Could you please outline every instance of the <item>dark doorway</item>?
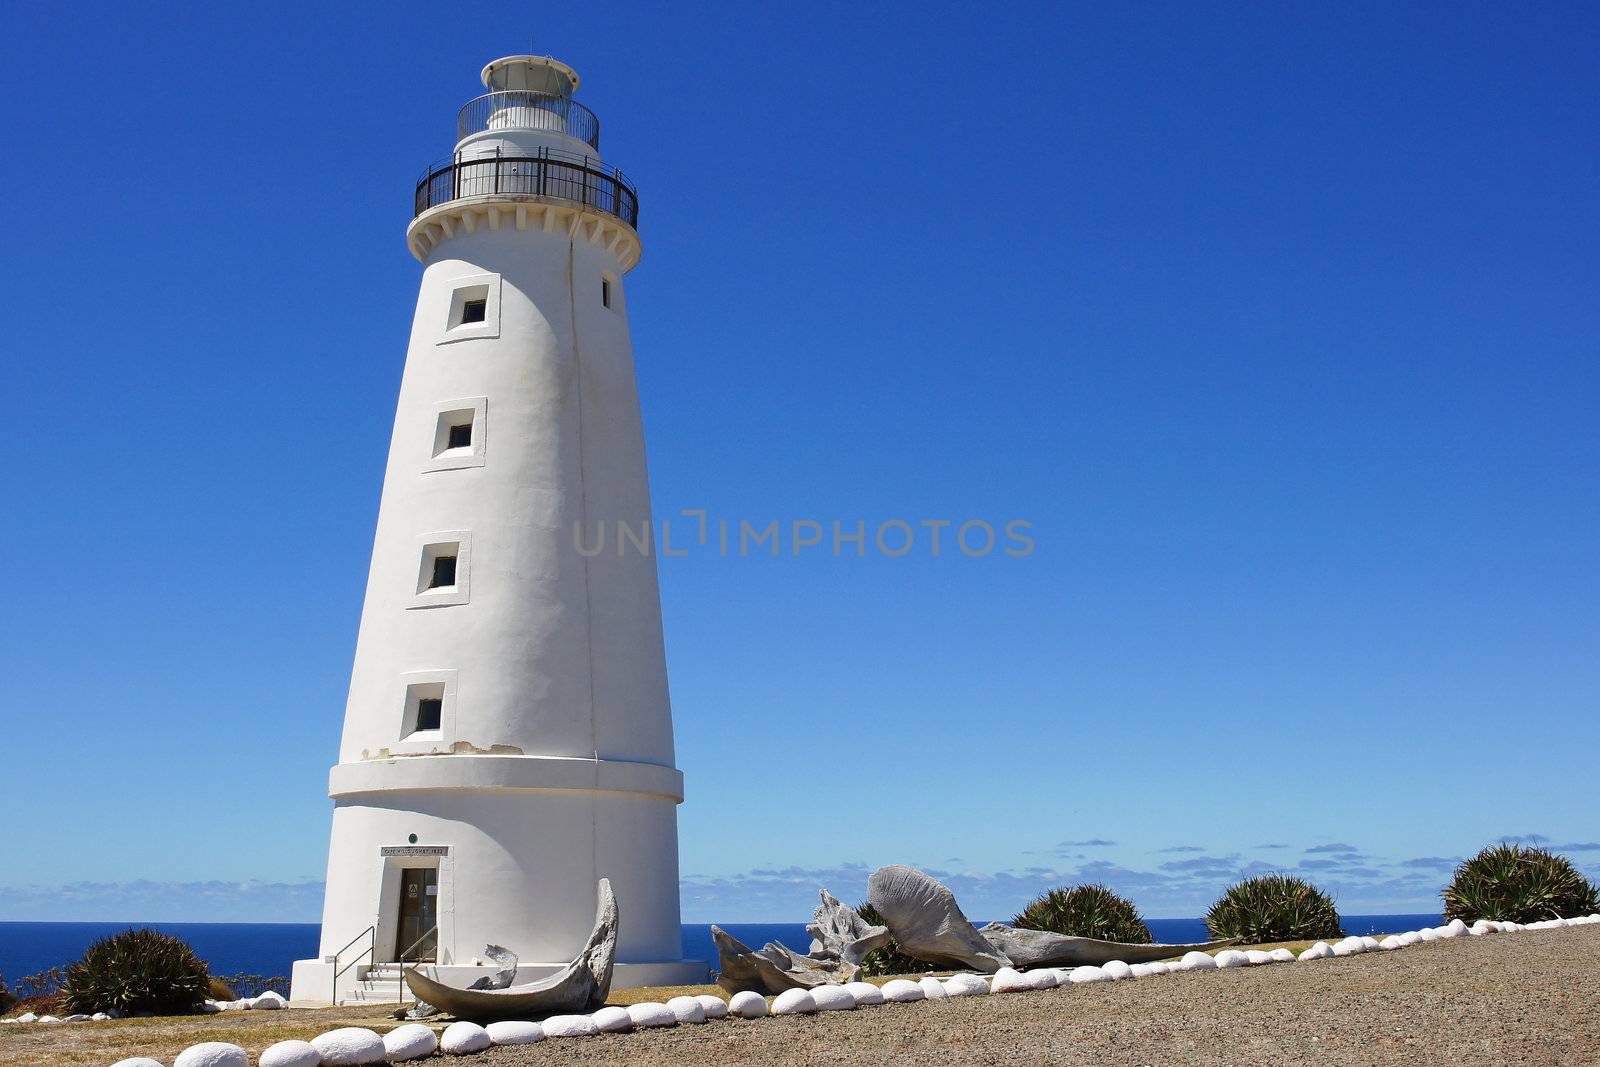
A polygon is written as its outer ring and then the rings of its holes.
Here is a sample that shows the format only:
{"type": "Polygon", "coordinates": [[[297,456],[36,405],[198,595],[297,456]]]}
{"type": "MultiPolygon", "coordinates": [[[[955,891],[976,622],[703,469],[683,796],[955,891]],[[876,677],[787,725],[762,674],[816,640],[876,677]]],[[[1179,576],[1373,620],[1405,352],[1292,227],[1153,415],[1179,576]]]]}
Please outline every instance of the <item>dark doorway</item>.
{"type": "Polygon", "coordinates": [[[401,873],[399,918],[394,956],[396,960],[411,962],[434,962],[436,957],[437,935],[437,870],[433,868],[403,869],[401,873]]]}

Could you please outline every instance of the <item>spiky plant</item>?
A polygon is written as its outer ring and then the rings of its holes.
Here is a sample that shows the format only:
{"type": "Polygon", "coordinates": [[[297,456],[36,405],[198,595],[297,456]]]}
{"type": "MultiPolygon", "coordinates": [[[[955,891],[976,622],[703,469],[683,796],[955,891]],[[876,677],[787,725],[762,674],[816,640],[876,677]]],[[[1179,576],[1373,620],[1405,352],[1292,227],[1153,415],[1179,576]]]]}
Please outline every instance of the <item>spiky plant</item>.
{"type": "Polygon", "coordinates": [[[147,928],[130,930],[101,939],[88,947],[82,959],[68,966],[62,992],[65,1011],[73,1013],[118,1012],[125,1015],[141,1011],[169,1014],[194,1010],[206,994],[209,983],[208,967],[182,939],[147,928]]]}
{"type": "MultiPolygon", "coordinates": [[[[892,935],[885,946],[866,955],[861,962],[862,975],[875,976],[918,974],[936,969],[932,964],[907,955],[901,951],[897,942],[892,935]]],[[[885,926],[880,914],[868,903],[861,903],[855,909],[862,919],[870,925],[885,926]]]]}
{"type": "Polygon", "coordinates": [[[1208,910],[1206,920],[1211,939],[1236,939],[1247,944],[1334,938],[1343,936],[1339,914],[1330,896],[1305,880],[1288,874],[1274,874],[1245,879],[1232,886],[1208,910]]]}
{"type": "Polygon", "coordinates": [[[1506,843],[1487,847],[1456,868],[1451,882],[1442,892],[1445,920],[1473,921],[1479,918],[1522,923],[1584,915],[1600,911],[1600,888],[1583,877],[1567,858],[1540,848],[1506,843]]]}
{"type": "Polygon", "coordinates": [[[1066,889],[1053,888],[1028,904],[1013,920],[1014,927],[1127,943],[1149,944],[1152,939],[1148,928],[1132,902],[1101,884],[1087,884],[1066,889]]]}

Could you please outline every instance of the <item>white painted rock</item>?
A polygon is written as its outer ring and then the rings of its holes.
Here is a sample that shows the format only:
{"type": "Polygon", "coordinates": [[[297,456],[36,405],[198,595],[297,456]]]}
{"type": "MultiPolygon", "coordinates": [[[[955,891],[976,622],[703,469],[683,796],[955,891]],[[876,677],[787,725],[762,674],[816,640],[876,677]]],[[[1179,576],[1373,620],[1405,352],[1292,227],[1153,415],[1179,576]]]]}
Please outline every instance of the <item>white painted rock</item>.
{"type": "Polygon", "coordinates": [[[1183,970],[1192,971],[1216,970],[1218,965],[1215,958],[1205,952],[1194,950],[1185,954],[1179,962],[1183,970]]]}
{"type": "Polygon", "coordinates": [[[112,1016],[107,1013],[101,1012],[97,1012],[90,1017],[92,1021],[108,1021],[112,1019],[112,1016]]]}
{"type": "Polygon", "coordinates": [[[846,984],[844,988],[850,993],[858,1006],[883,1004],[885,1002],[881,989],[874,983],[863,981],[855,981],[846,984]]]}
{"type": "Polygon", "coordinates": [[[1152,965],[1145,963],[1131,965],[1130,970],[1130,977],[1135,978],[1142,978],[1152,976],[1158,972],[1152,971],[1152,965]]]}
{"type": "Polygon", "coordinates": [[[199,1011],[204,1014],[212,1014],[219,1013],[224,1010],[220,1003],[206,999],[199,1007],[199,1011]]]}
{"type": "Polygon", "coordinates": [[[400,1026],[385,1034],[382,1039],[388,1061],[392,1063],[421,1059],[432,1055],[440,1046],[439,1036],[429,1027],[416,1022],[400,1026]]]}
{"type": "Polygon", "coordinates": [[[1268,954],[1273,962],[1295,962],[1296,958],[1294,953],[1290,950],[1286,948],[1278,948],[1273,950],[1268,954]]]}
{"type": "Polygon", "coordinates": [[[881,989],[886,1002],[906,1003],[926,999],[926,994],[919,982],[912,981],[905,979],[894,979],[884,984],[881,989]]]}
{"type": "Polygon", "coordinates": [[[361,1027],[341,1027],[319,1034],[310,1041],[322,1058],[324,1067],[352,1067],[356,1064],[381,1064],[384,1060],[384,1040],[374,1033],[361,1027]]]}
{"type": "Polygon", "coordinates": [[[589,1016],[568,1014],[549,1017],[539,1024],[545,1036],[549,1038],[580,1037],[592,1037],[598,1033],[595,1023],[589,1016]]]}
{"type": "Polygon", "coordinates": [[[954,975],[944,982],[945,988],[950,997],[960,997],[984,995],[990,992],[989,983],[979,975],[963,973],[954,975]]]}
{"type": "Polygon", "coordinates": [[[1324,941],[1318,941],[1307,949],[1301,952],[1297,958],[1301,962],[1317,961],[1333,955],[1332,947],[1324,941]]]}
{"type": "Polygon", "coordinates": [[[84,1013],[74,1013],[61,1020],[65,1023],[78,1023],[90,1021],[91,1016],[84,1013]]]}
{"type": "Polygon", "coordinates": [[[634,1025],[641,1028],[654,1028],[676,1026],[679,1021],[678,1016],[665,1004],[654,1002],[643,1002],[638,1004],[628,1006],[627,1011],[634,1025]]]}
{"type": "Polygon", "coordinates": [[[768,1005],[765,997],[752,991],[741,991],[733,995],[729,1001],[729,1012],[734,1016],[746,1019],[757,1019],[765,1017],[768,1013],[768,1005]]]}
{"type": "Polygon", "coordinates": [[[1028,981],[1031,987],[1036,990],[1054,988],[1059,984],[1057,975],[1054,969],[1048,968],[1040,968],[1024,972],[1024,976],[1028,981]]]}
{"type": "Polygon", "coordinates": [[[1171,963],[1158,961],[1147,964],[1149,970],[1149,974],[1153,976],[1159,976],[1171,973],[1175,965],[1171,963]]]}
{"type": "Polygon", "coordinates": [[[1442,936],[1451,937],[1459,937],[1468,936],[1469,932],[1469,926],[1462,920],[1458,918],[1453,920],[1440,930],[1442,936]]]}
{"type": "Polygon", "coordinates": [[[1228,969],[1242,967],[1248,964],[1249,960],[1244,951],[1228,949],[1217,953],[1214,958],[1216,966],[1221,969],[1228,969]]]}
{"type": "Polygon", "coordinates": [[[702,994],[696,998],[700,1003],[705,1014],[705,1018],[709,1020],[726,1018],[729,1013],[728,1002],[721,997],[710,994],[702,994]]]}
{"type": "Polygon", "coordinates": [[[1411,931],[1396,935],[1402,946],[1403,947],[1409,947],[1421,943],[1423,939],[1419,933],[1415,931],[1411,931]]]}
{"type": "Polygon", "coordinates": [[[609,1006],[598,1009],[589,1016],[600,1033],[624,1032],[632,1029],[634,1025],[633,1020],[626,1007],[614,1006],[609,1006]]]}
{"type": "Polygon", "coordinates": [[[775,1016],[814,1013],[817,1009],[816,1002],[810,991],[803,989],[789,989],[779,994],[772,1003],[771,1014],[775,1016]]]}
{"type": "Polygon", "coordinates": [[[38,1021],[38,1017],[36,1013],[28,1012],[16,1018],[15,1022],[22,1023],[32,1023],[38,1021]]]}
{"type": "Polygon", "coordinates": [[[1437,930],[1430,928],[1424,928],[1415,932],[1419,939],[1424,942],[1431,942],[1441,939],[1437,930]]]}
{"type": "Polygon", "coordinates": [[[190,1047],[181,1052],[174,1061],[174,1067],[250,1067],[249,1055],[242,1047],[230,1043],[220,1042],[204,1042],[190,1047]]]}
{"type": "MultiPolygon", "coordinates": [[[[159,1061],[146,1057],[135,1057],[122,1060],[112,1065],[112,1067],[164,1067],[159,1061]]],[[[20,1018],[18,1019],[9,1021],[22,1021],[20,1018]]]]}
{"type": "Polygon", "coordinates": [[[1069,982],[1073,984],[1081,984],[1110,981],[1112,977],[1100,966],[1083,965],[1072,969],[1069,973],[1069,982]]]}
{"type": "Polygon", "coordinates": [[[1342,941],[1332,946],[1331,952],[1334,957],[1347,957],[1362,952],[1361,948],[1352,946],[1346,942],[1342,941]]]}
{"type": "Polygon", "coordinates": [[[990,992],[995,993],[1032,990],[1031,984],[1025,976],[1014,968],[1006,966],[1001,966],[990,979],[990,992]]]}
{"type": "Polygon", "coordinates": [[[365,1028],[347,1027],[326,1032],[311,1039],[310,1043],[318,1050],[324,1067],[352,1067],[356,1065],[380,1064],[385,1062],[386,1054],[382,1038],[375,1032],[365,1028]]]}
{"type": "Polygon", "coordinates": [[[1469,929],[1469,934],[1473,936],[1485,936],[1496,932],[1495,928],[1489,922],[1479,919],[1469,929]]]}
{"type": "Polygon", "coordinates": [[[1134,976],[1132,967],[1121,960],[1114,960],[1100,966],[1101,970],[1113,980],[1124,980],[1134,976]]]}
{"type": "Polygon", "coordinates": [[[278,1010],[287,1007],[287,1000],[274,991],[269,990],[252,999],[252,1006],[253,1010],[278,1010]]]}
{"type": "Polygon", "coordinates": [[[680,1024],[703,1024],[706,1020],[705,1010],[696,997],[685,995],[670,998],[666,1005],[680,1024]]]}
{"type": "Polygon", "coordinates": [[[50,1014],[46,1014],[38,1017],[37,1022],[45,1024],[59,1024],[62,1020],[50,1014]]]}
{"type": "Polygon", "coordinates": [[[818,1012],[853,1010],[858,1006],[854,997],[843,984],[828,984],[814,987],[810,991],[818,1012]]]}
{"type": "Polygon", "coordinates": [[[1386,951],[1392,951],[1404,947],[1403,943],[1397,936],[1389,935],[1379,942],[1379,949],[1386,951]]]}
{"type": "Polygon", "coordinates": [[[494,1045],[520,1045],[537,1043],[546,1037],[543,1025],[536,1022],[506,1020],[489,1023],[485,1029],[494,1045]]]}
{"type": "Polygon", "coordinates": [[[265,1049],[261,1054],[258,1062],[260,1067],[320,1067],[322,1060],[320,1053],[309,1042],[298,1040],[287,1040],[275,1044],[265,1049]]]}
{"type": "Polygon", "coordinates": [[[1256,949],[1245,950],[1246,962],[1253,966],[1267,964],[1276,962],[1272,955],[1267,951],[1256,949]]]}
{"type": "Polygon", "coordinates": [[[439,1040],[439,1047],[446,1055],[472,1055],[489,1049],[493,1042],[486,1029],[479,1024],[467,1021],[459,1021],[452,1024],[445,1029],[439,1040]]]}

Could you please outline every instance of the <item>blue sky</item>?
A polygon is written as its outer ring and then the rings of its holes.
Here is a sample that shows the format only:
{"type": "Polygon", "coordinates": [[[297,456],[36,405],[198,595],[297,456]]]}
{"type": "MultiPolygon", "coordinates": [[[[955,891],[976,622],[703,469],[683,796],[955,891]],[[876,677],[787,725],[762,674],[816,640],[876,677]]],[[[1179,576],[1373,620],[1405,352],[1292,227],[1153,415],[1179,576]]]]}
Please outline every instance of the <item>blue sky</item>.
{"type": "Polygon", "coordinates": [[[690,797],[679,812],[686,921],[799,919],[823,883],[850,900],[874,865],[907,861],[947,875],[973,915],[1007,915],[1046,884],[1103,877],[1155,916],[1195,915],[1240,871],[1294,868],[1335,889],[1347,911],[1427,908],[1453,860],[1503,836],[1537,836],[1600,868],[1593,784],[1600,685],[1600,418],[1596,418],[1600,195],[1591,7],[1421,4],[909,6],[527,8],[527,26],[415,4],[164,8],[14,6],[0,43],[10,209],[0,273],[15,461],[5,465],[5,807],[16,842],[0,875],[0,919],[317,919],[327,837],[326,773],[336,749],[388,437],[419,271],[402,242],[417,174],[452,148],[453,118],[487,59],[535,46],[576,66],[611,160],[639,184],[645,259],[627,282],[657,515],[697,509],[734,521],[1028,520],[1037,547],[1025,558],[928,553],[725,558],[703,549],[661,564],[679,755],[690,797]]]}

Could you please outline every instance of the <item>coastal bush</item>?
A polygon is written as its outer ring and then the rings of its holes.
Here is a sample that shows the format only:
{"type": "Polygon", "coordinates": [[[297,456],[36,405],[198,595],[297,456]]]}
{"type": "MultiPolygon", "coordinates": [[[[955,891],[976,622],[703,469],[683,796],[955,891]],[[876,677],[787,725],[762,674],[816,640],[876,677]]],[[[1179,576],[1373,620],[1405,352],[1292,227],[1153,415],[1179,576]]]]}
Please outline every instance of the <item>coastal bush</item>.
{"type": "Polygon", "coordinates": [[[222,1002],[230,1002],[240,998],[231,985],[222,978],[212,975],[208,980],[206,997],[212,1000],[222,1002]]]}
{"type": "Polygon", "coordinates": [[[1451,883],[1442,891],[1445,921],[1460,918],[1468,923],[1479,918],[1523,923],[1590,914],[1600,910],[1600,888],[1582,876],[1569,860],[1544,849],[1504,843],[1486,848],[1456,868],[1451,883]]]}
{"type": "Polygon", "coordinates": [[[70,1013],[118,1012],[124,1015],[136,1012],[175,1013],[195,1010],[205,996],[210,980],[207,965],[195,955],[191,947],[182,939],[147,928],[130,930],[96,941],[86,951],[82,959],[68,966],[62,991],[64,1007],[70,1013]]]}
{"type": "Polygon", "coordinates": [[[1128,943],[1149,944],[1152,939],[1148,928],[1132,902],[1103,885],[1089,884],[1065,889],[1055,887],[1029,903],[1013,920],[1014,927],[1128,943]]]}
{"type": "Polygon", "coordinates": [[[3,975],[0,975],[0,1015],[8,1012],[14,1005],[18,1003],[18,999],[10,990],[3,975]]]}
{"type": "Polygon", "coordinates": [[[1289,874],[1273,874],[1243,880],[1231,887],[1208,910],[1206,921],[1211,939],[1235,939],[1248,944],[1337,938],[1343,936],[1339,915],[1331,897],[1307,881],[1289,874]]]}
{"type": "MultiPolygon", "coordinates": [[[[885,946],[866,955],[862,960],[861,969],[863,976],[873,976],[919,974],[935,969],[933,965],[905,954],[901,951],[897,942],[892,935],[885,946]]],[[[861,903],[855,909],[862,919],[872,926],[886,926],[880,914],[869,903],[861,903]]]]}

